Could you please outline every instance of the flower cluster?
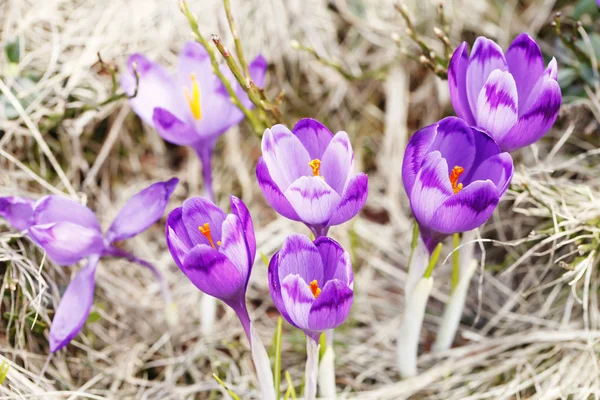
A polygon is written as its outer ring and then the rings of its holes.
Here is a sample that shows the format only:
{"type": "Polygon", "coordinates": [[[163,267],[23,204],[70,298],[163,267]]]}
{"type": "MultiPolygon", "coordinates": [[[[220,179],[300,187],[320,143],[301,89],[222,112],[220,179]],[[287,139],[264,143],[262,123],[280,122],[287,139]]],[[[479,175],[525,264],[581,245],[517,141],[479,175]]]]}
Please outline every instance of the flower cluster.
{"type": "Polygon", "coordinates": [[[121,209],[104,235],[95,214],[88,208],[77,202],[61,196],[51,195],[42,198],[35,202],[28,198],[8,197],[0,198],[0,214],[16,229],[26,232],[31,239],[45,251],[49,258],[59,265],[64,266],[71,265],[85,259],[88,264],[78,272],[67,288],[56,311],[50,332],[50,351],[55,352],[67,345],[81,330],[90,312],[93,301],[96,268],[101,257],[121,257],[140,264],[150,269],[160,279],[165,301],[170,301],[170,296],[160,273],[153,265],[117,247],[115,243],[128,239],[144,231],[160,219],[179,180],[174,178],[168,181],[155,183],[132,197],[121,209]]]}
{"type": "Polygon", "coordinates": [[[477,38],[469,57],[467,43],[462,43],[455,51],[449,63],[448,78],[451,101],[459,118],[447,118],[416,132],[409,141],[403,163],[403,181],[413,213],[419,225],[422,238],[430,251],[448,235],[473,230],[487,221],[510,183],[513,171],[513,161],[507,151],[513,151],[537,141],[549,130],[556,120],[562,99],[561,92],[557,82],[557,63],[553,57],[546,69],[539,45],[525,32],[514,40],[505,54],[497,44],[484,37],[477,38]]]}

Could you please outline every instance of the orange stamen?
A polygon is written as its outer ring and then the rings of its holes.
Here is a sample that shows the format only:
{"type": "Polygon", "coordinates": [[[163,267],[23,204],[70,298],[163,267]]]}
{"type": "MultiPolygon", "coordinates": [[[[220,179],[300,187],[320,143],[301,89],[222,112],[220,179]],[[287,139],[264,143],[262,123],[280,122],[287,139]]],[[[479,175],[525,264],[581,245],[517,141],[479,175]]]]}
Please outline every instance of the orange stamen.
{"type": "Polygon", "coordinates": [[[463,188],[463,184],[462,183],[458,183],[458,180],[461,174],[465,171],[463,167],[459,166],[455,166],[452,170],[449,177],[452,187],[453,190],[455,194],[459,192],[463,188]]]}
{"type": "Polygon", "coordinates": [[[313,174],[313,176],[319,176],[320,172],[320,168],[321,162],[319,159],[312,159],[308,164],[312,170],[313,174]]]}
{"type": "MultiPolygon", "coordinates": [[[[206,223],[201,226],[199,226],[199,229],[202,234],[203,235],[207,238],[211,246],[215,249],[216,249],[216,247],[213,241],[209,224],[207,223],[206,223]]],[[[219,240],[217,243],[219,246],[221,243],[219,240]]]]}
{"type": "Polygon", "coordinates": [[[321,291],[321,290],[319,287],[317,280],[314,280],[309,283],[309,285],[310,289],[315,299],[320,295],[321,291]]]}

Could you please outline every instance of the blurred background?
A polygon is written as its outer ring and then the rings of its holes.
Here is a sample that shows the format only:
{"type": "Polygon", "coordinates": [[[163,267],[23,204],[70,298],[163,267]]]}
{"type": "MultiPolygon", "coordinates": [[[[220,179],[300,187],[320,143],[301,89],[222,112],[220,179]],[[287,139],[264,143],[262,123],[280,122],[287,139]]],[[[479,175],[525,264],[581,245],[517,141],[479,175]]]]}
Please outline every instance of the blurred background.
{"type": "MultiPolygon", "coordinates": [[[[443,63],[427,66],[393,0],[231,0],[246,55],[250,59],[260,52],[269,62],[266,89],[271,98],[285,92],[281,107],[288,127],[304,116],[319,119],[334,132],[345,130],[353,142],[357,169],[369,173],[369,198],[363,212],[350,223],[333,228],[330,234],[352,253],[357,293],[349,320],[336,331],[337,381],[339,398],[376,399],[514,399],[594,398],[600,395],[599,329],[597,249],[600,245],[600,179],[599,156],[600,85],[597,56],[600,52],[600,13],[594,0],[444,0],[404,1],[413,25],[411,33],[447,61],[443,45],[433,28],[446,29],[452,49],[465,40],[471,44],[478,35],[494,39],[505,49],[516,35],[525,31],[537,39],[547,61],[556,56],[564,103],[556,125],[540,142],[514,154],[517,165],[514,183],[491,220],[482,228],[479,254],[486,264],[475,273],[454,349],[439,356],[428,353],[449,291],[450,262],[439,266],[421,337],[420,376],[400,382],[395,366],[395,337],[400,323],[412,221],[401,179],[402,154],[411,133],[452,113],[443,63]],[[555,12],[561,12],[558,30],[555,12]]],[[[193,36],[176,0],[0,0],[0,195],[19,195],[37,198],[50,193],[65,194],[90,206],[107,225],[127,199],[150,183],[177,175],[181,180],[167,211],[188,197],[203,194],[200,164],[192,150],[165,143],[153,129],[143,124],[124,100],[94,107],[112,95],[108,65],[123,70],[128,55],[139,51],[175,70],[179,49],[193,36]]],[[[57,267],[27,239],[0,220],[0,361],[10,366],[0,390],[0,398],[216,399],[227,396],[211,375],[216,372],[242,399],[259,399],[249,351],[240,325],[232,311],[220,308],[216,335],[204,336],[199,331],[201,293],[178,270],[166,248],[163,220],[127,243],[127,249],[156,264],[166,276],[180,313],[178,323],[169,329],[158,285],[149,272],[122,260],[101,260],[93,311],[81,334],[64,350],[48,360],[47,332],[61,294],[78,267],[57,267]]],[[[250,207],[257,232],[258,251],[270,258],[290,232],[309,233],[302,225],[279,217],[266,203],[253,176],[261,142],[245,122],[219,139],[213,164],[216,201],[227,209],[229,193],[241,197],[250,207]]],[[[253,319],[265,344],[269,345],[278,314],[269,297],[265,264],[257,257],[248,294],[253,319]]],[[[204,35],[219,34],[229,48],[234,48],[221,0],[188,0],[204,35]]],[[[284,323],[283,369],[289,371],[297,388],[301,384],[305,352],[302,334],[284,323]]]]}

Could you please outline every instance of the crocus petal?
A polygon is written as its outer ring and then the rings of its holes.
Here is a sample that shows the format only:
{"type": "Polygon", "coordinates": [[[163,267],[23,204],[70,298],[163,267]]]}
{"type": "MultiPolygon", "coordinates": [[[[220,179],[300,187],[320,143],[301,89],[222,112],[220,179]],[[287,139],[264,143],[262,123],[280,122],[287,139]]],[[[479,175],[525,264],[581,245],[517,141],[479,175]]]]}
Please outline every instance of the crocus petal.
{"type": "Polygon", "coordinates": [[[501,153],[489,158],[481,163],[473,175],[472,180],[475,181],[481,180],[482,181],[489,179],[496,185],[499,197],[503,195],[507,189],[513,176],[513,160],[509,153],[501,153]]]}
{"type": "Polygon", "coordinates": [[[335,240],[327,237],[319,237],[314,242],[314,244],[320,253],[324,268],[323,279],[326,282],[334,279],[338,280],[352,289],[353,283],[353,273],[349,255],[335,240]]]}
{"type": "Polygon", "coordinates": [[[295,274],[286,276],[281,283],[282,291],[282,299],[289,317],[294,323],[294,324],[302,329],[306,329],[308,326],[308,319],[311,308],[315,299],[307,282],[298,275],[295,274]]]}
{"type": "Polygon", "coordinates": [[[347,133],[342,131],[336,134],[329,144],[322,157],[320,168],[320,173],[324,178],[328,185],[339,194],[342,195],[350,174],[352,173],[351,168],[353,164],[354,155],[351,143],[347,133]]]}
{"type": "Polygon", "coordinates": [[[290,236],[285,240],[281,249],[278,253],[278,274],[280,281],[289,275],[299,275],[305,282],[309,283],[314,280],[321,284],[324,280],[322,258],[314,243],[307,236],[299,234],[295,234],[290,236]]]}
{"type": "Polygon", "coordinates": [[[446,234],[450,234],[472,230],[480,226],[488,220],[492,214],[499,201],[499,195],[495,184],[489,180],[485,181],[476,181],[470,184],[457,194],[452,196],[445,201],[435,212],[429,223],[433,230],[446,234]]]}
{"type": "Polygon", "coordinates": [[[94,254],[101,254],[104,249],[103,237],[101,231],[94,228],[90,228],[70,222],[58,222],[31,226],[28,231],[33,240],[44,249],[50,258],[56,263],[60,265],[69,265],[75,263],[84,258],[94,254]]]}
{"type": "Polygon", "coordinates": [[[225,255],[207,245],[196,245],[185,257],[182,271],[198,289],[207,294],[222,300],[231,300],[241,295],[245,286],[246,280],[240,273],[237,267],[233,263],[229,261],[225,255]]]}
{"type": "Polygon", "coordinates": [[[467,93],[466,74],[469,60],[468,53],[468,46],[466,42],[464,42],[457,47],[453,54],[448,67],[448,81],[451,101],[456,114],[470,125],[475,125],[475,120],[468,101],[467,93]]]}
{"type": "Polygon", "coordinates": [[[21,231],[27,229],[33,223],[34,207],[34,201],[29,198],[9,196],[7,197],[0,197],[0,216],[4,218],[16,229],[21,231]]]}
{"type": "Polygon", "coordinates": [[[439,151],[441,155],[446,161],[450,169],[456,166],[460,166],[464,168],[466,172],[471,170],[475,160],[477,153],[480,149],[476,145],[475,131],[462,119],[455,117],[447,117],[438,122],[437,131],[434,141],[427,152],[439,151]]]}
{"type": "Polygon", "coordinates": [[[250,272],[248,248],[244,235],[242,224],[240,220],[236,215],[230,214],[226,218],[222,226],[222,242],[219,248],[219,251],[226,256],[231,263],[236,267],[246,282],[250,272]]]}
{"type": "Polygon", "coordinates": [[[34,213],[34,224],[47,224],[57,222],[69,222],[93,229],[100,230],[101,228],[98,220],[95,214],[88,208],[75,201],[62,196],[54,195],[50,195],[42,198],[36,203],[34,213]]]}
{"type": "MultiPolygon", "coordinates": [[[[230,127],[240,122],[243,118],[241,111],[231,102],[230,97],[219,78],[214,74],[210,58],[205,48],[197,42],[187,42],[181,51],[179,56],[178,75],[177,79],[180,96],[183,100],[183,109],[187,117],[186,119],[197,133],[204,138],[213,138],[223,133],[230,127]],[[191,94],[195,79],[200,93],[200,108],[201,114],[200,118],[194,116],[188,103],[185,99],[186,91],[191,94]]],[[[224,65],[221,70],[236,92],[240,89],[231,73],[224,65]]]]}
{"type": "Polygon", "coordinates": [[[411,136],[404,154],[402,169],[402,179],[407,194],[411,194],[416,176],[421,168],[424,158],[436,137],[438,124],[432,124],[419,130],[411,136]]]}
{"type": "Polygon", "coordinates": [[[418,174],[415,181],[412,192],[409,196],[411,208],[415,217],[420,224],[427,225],[431,220],[438,207],[453,195],[453,189],[449,179],[447,162],[442,157],[439,151],[434,151],[426,156],[421,170],[418,174]]]}
{"type": "Polygon", "coordinates": [[[269,289],[273,302],[275,306],[279,311],[282,315],[289,323],[298,328],[298,326],[292,321],[287,312],[286,307],[283,301],[280,277],[279,272],[279,268],[280,264],[279,259],[280,250],[274,254],[269,263],[268,271],[269,285],[269,289]]]}
{"type": "Polygon", "coordinates": [[[479,95],[477,106],[477,126],[489,132],[497,141],[501,141],[506,134],[514,125],[517,121],[518,117],[518,94],[514,79],[510,73],[499,70],[494,70],[490,75],[479,95]]]}
{"type": "Polygon", "coordinates": [[[95,285],[95,274],[98,261],[98,257],[88,260],[88,265],[84,268],[80,270],[70,283],[65,291],[57,308],[52,323],[49,336],[50,352],[53,353],[65,347],[81,330],[89,315],[93,301],[95,285]]]}
{"type": "Polygon", "coordinates": [[[541,51],[535,40],[525,33],[522,33],[513,40],[506,53],[506,60],[510,73],[514,78],[519,96],[519,100],[518,107],[521,108],[532,88],[544,72],[544,62],[541,51]]]}
{"type": "Polygon", "coordinates": [[[503,151],[512,151],[535,142],[545,135],[555,122],[562,102],[562,97],[559,85],[555,80],[548,77],[545,77],[540,95],[529,111],[520,117],[515,125],[498,143],[500,147],[503,151]]]}
{"type": "Polygon", "coordinates": [[[545,71],[545,75],[555,80],[557,80],[557,73],[558,68],[557,65],[557,61],[555,57],[553,57],[549,63],[548,66],[545,71]]]}
{"type": "Polygon", "coordinates": [[[244,233],[245,238],[248,246],[249,260],[249,265],[252,266],[254,262],[256,251],[256,242],[254,228],[252,219],[249,211],[243,201],[238,198],[234,196],[230,196],[230,201],[232,212],[235,215],[240,219],[244,233]]]}
{"type": "Polygon", "coordinates": [[[353,290],[343,283],[337,280],[330,280],[324,287],[318,298],[313,302],[308,319],[308,326],[311,331],[320,332],[336,328],[343,323],[348,316],[353,302],[353,290]]]}
{"type": "Polygon", "coordinates": [[[282,125],[276,125],[269,129],[265,130],[262,140],[262,154],[270,175],[272,179],[283,192],[295,181],[302,176],[312,176],[312,171],[309,165],[311,160],[307,151],[297,137],[286,127],[282,125]]]}
{"type": "Polygon", "coordinates": [[[505,72],[508,67],[502,49],[496,43],[484,37],[478,37],[475,42],[473,47],[467,68],[466,76],[467,88],[467,94],[469,105],[471,110],[476,110],[478,97],[480,92],[492,71],[499,69],[505,72]]]}
{"type": "Polygon", "coordinates": [[[300,219],[293,207],[277,185],[272,179],[263,157],[260,157],[257,164],[256,173],[258,183],[267,201],[274,210],[283,216],[292,220],[300,221],[300,219]]]}
{"type": "Polygon", "coordinates": [[[109,229],[106,235],[108,241],[110,242],[128,239],[144,231],[162,217],[169,199],[176,187],[179,181],[176,177],[164,182],[159,182],[151,185],[130,198],[126,204],[120,210],[109,229]]]}
{"type": "Polygon", "coordinates": [[[339,225],[351,219],[358,214],[365,204],[368,196],[368,179],[367,175],[363,173],[359,173],[351,179],[343,193],[341,200],[338,204],[327,224],[329,226],[339,225]]]}
{"type": "Polygon", "coordinates": [[[298,121],[291,131],[295,134],[302,143],[305,148],[308,152],[311,159],[322,159],[325,151],[334,136],[328,128],[317,120],[309,118],[305,118],[298,121]]]}
{"type": "Polygon", "coordinates": [[[171,143],[179,145],[191,145],[200,140],[201,138],[192,125],[186,121],[179,118],[166,109],[159,107],[154,109],[152,120],[156,130],[163,139],[171,143]]]}
{"type": "Polygon", "coordinates": [[[285,196],[303,222],[310,225],[320,225],[328,222],[341,201],[341,196],[336,192],[320,177],[305,177],[298,178],[285,192],[285,196]]]}
{"type": "Polygon", "coordinates": [[[144,56],[140,54],[134,54],[129,57],[127,64],[128,66],[127,73],[122,74],[121,81],[121,86],[130,97],[135,93],[136,82],[133,67],[134,62],[139,78],[137,95],[129,100],[131,106],[135,113],[146,123],[153,126],[153,115],[154,109],[158,107],[166,109],[176,114],[180,108],[175,89],[175,81],[162,66],[149,60],[144,56]]]}
{"type": "Polygon", "coordinates": [[[221,228],[226,215],[220,208],[210,201],[202,197],[195,197],[185,200],[182,206],[182,216],[184,225],[186,226],[189,237],[192,243],[199,244],[211,245],[210,241],[200,232],[199,228],[208,222],[210,230],[214,245],[222,239],[221,228]]]}
{"type": "Polygon", "coordinates": [[[190,239],[182,218],[182,207],[179,207],[171,211],[167,219],[166,228],[166,239],[169,250],[172,256],[179,268],[183,268],[183,261],[186,255],[194,246],[190,239]]]}

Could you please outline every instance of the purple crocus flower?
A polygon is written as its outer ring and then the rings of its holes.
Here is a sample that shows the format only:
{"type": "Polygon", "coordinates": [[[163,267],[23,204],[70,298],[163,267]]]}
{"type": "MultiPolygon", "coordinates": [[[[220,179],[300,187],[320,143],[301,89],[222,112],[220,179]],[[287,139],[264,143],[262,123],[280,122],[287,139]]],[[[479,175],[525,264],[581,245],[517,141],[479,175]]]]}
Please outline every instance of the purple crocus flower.
{"type": "Polygon", "coordinates": [[[524,33],[515,38],[505,55],[500,47],[492,41],[484,37],[477,38],[469,58],[467,43],[463,42],[455,51],[449,64],[448,79],[452,104],[458,116],[471,125],[487,131],[495,140],[502,151],[512,151],[536,142],[549,130],[556,120],[562,100],[560,88],[557,82],[557,61],[553,58],[546,69],[539,45],[528,35],[524,33]]]}
{"type": "Polygon", "coordinates": [[[422,238],[430,251],[449,234],[469,231],[482,225],[492,214],[500,199],[507,189],[513,174],[513,163],[510,154],[502,152],[492,138],[482,131],[471,127],[464,121],[455,117],[448,117],[436,123],[426,127],[416,132],[409,141],[404,158],[402,172],[404,186],[410,200],[410,206],[419,225],[422,238]]]}
{"type": "Polygon", "coordinates": [[[337,242],[327,237],[319,237],[313,243],[307,236],[296,234],[288,237],[284,242],[281,250],[272,257],[268,270],[270,292],[276,307],[288,322],[301,330],[314,341],[318,341],[320,334],[325,331],[334,329],[343,323],[349,314],[353,299],[353,273],[349,255],[337,242]]]}
{"type": "Polygon", "coordinates": [[[30,209],[25,206],[33,203],[29,199],[1,198],[0,203],[11,207],[2,206],[3,216],[18,229],[26,229],[33,241],[44,249],[49,258],[59,265],[70,265],[87,258],[87,265],[78,272],[65,291],[56,311],[50,331],[50,351],[54,353],[68,344],[80,331],[89,315],[93,301],[96,268],[101,257],[122,257],[149,268],[161,283],[165,300],[169,301],[170,296],[160,273],[153,265],[115,246],[115,243],[132,237],[144,231],[157,221],[163,214],[170,197],[179,180],[175,178],[168,181],[153,184],[132,197],[121,209],[107,232],[103,234],[97,217],[90,209],[72,200],[61,196],[51,195],[43,197],[30,209]]]}
{"type": "Polygon", "coordinates": [[[326,235],[330,226],[341,224],[354,217],[365,204],[368,192],[368,179],[365,173],[353,174],[354,155],[350,141],[346,132],[338,132],[335,136],[321,123],[312,119],[301,119],[291,131],[283,125],[276,125],[266,130],[262,139],[262,156],[258,161],[256,173],[259,184],[269,204],[280,214],[290,219],[304,222],[317,237],[326,235]]]}
{"type": "Polygon", "coordinates": [[[256,252],[256,244],[253,225],[249,211],[243,202],[235,196],[230,196],[232,214],[227,215],[211,201],[201,197],[194,197],[186,200],[181,207],[174,209],[168,216],[166,230],[167,244],[173,258],[181,270],[195,286],[203,292],[224,302],[236,312],[250,342],[250,321],[245,302],[245,295],[256,252]]]}
{"type": "MultiPolygon", "coordinates": [[[[232,103],[229,95],[223,84],[213,72],[210,58],[203,46],[195,42],[187,42],[179,54],[179,67],[176,77],[172,76],[160,65],[151,61],[141,54],[132,54],[128,60],[128,73],[123,75],[120,86],[131,96],[135,91],[136,82],[133,66],[134,62],[139,78],[138,94],[130,100],[131,107],[142,120],[155,128],[166,141],[179,145],[190,146],[196,151],[202,162],[205,188],[209,197],[213,200],[211,166],[212,151],[218,137],[230,128],[240,123],[244,117],[243,113],[232,103]]],[[[249,66],[250,77],[258,87],[263,87],[267,65],[266,61],[260,54],[249,66]]],[[[220,69],[229,80],[238,97],[245,107],[250,109],[253,105],[241,86],[237,82],[226,65],[220,69]]]]}

